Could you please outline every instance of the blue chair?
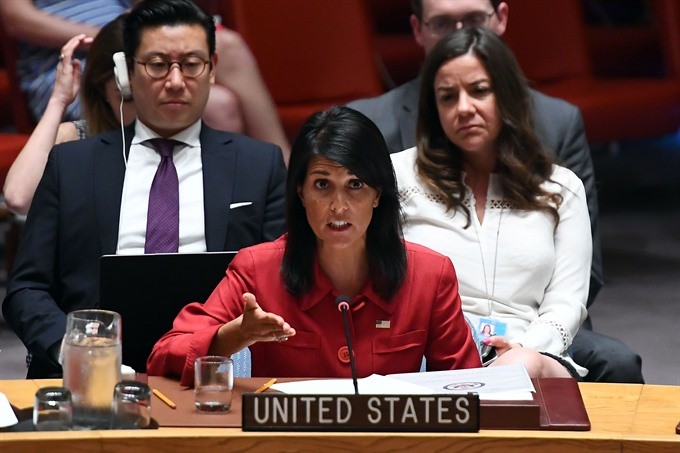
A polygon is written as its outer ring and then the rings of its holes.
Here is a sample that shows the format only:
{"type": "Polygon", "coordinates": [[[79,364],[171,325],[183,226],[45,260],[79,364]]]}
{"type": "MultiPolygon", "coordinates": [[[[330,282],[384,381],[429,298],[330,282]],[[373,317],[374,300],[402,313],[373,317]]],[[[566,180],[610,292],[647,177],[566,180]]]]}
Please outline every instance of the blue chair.
{"type": "Polygon", "coordinates": [[[244,377],[251,377],[251,354],[249,348],[246,347],[240,351],[232,355],[232,359],[234,364],[234,376],[239,378],[244,377]]]}

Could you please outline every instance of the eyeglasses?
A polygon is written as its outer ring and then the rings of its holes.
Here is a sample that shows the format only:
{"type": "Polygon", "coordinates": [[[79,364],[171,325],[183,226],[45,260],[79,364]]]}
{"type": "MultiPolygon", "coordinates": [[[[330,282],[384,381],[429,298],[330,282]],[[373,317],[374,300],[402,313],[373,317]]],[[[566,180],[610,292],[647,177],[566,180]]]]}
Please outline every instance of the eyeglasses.
{"type": "Polygon", "coordinates": [[[464,27],[478,27],[484,25],[484,23],[496,13],[495,10],[490,13],[480,12],[476,12],[468,14],[461,19],[457,19],[446,16],[439,16],[435,17],[429,21],[423,21],[424,24],[429,30],[432,35],[438,37],[444,36],[458,29],[459,23],[464,27]]]}
{"type": "Polygon", "coordinates": [[[200,57],[194,56],[190,56],[178,61],[168,61],[158,57],[153,57],[145,62],[141,62],[136,59],[133,60],[138,64],[144,66],[146,72],[151,78],[158,79],[166,77],[170,72],[173,65],[177,64],[181,72],[185,77],[194,78],[199,76],[204,72],[206,65],[211,61],[201,59],[200,57]]]}

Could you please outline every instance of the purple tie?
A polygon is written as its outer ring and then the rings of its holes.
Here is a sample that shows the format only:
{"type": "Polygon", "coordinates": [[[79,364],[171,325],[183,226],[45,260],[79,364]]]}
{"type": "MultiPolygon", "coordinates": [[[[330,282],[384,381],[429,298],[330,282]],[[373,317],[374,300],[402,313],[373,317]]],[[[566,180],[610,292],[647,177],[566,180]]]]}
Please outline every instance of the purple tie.
{"type": "Polygon", "coordinates": [[[161,160],[151,186],[149,198],[146,233],[145,253],[178,253],[179,239],[179,188],[177,172],[172,157],[173,149],[178,142],[174,140],[156,138],[148,141],[161,156],[161,160]]]}

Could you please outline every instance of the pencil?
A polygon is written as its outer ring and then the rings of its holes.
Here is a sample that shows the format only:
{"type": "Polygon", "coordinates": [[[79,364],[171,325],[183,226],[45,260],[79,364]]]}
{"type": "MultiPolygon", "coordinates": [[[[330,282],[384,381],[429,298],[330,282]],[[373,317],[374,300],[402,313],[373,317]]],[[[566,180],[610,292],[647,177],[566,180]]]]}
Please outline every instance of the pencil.
{"type": "Polygon", "coordinates": [[[255,393],[259,393],[263,392],[276,383],[277,379],[276,378],[272,378],[255,391],[255,393]]]}
{"type": "Polygon", "coordinates": [[[157,396],[157,397],[171,408],[176,410],[176,404],[166,396],[157,389],[153,388],[153,394],[157,396]]]}

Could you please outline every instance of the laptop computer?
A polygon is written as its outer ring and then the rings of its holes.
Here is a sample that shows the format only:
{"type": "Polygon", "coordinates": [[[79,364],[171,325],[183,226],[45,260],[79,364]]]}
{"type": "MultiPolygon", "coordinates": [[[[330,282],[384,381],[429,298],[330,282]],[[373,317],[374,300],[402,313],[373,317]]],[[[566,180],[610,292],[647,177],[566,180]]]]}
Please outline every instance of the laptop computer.
{"type": "Polygon", "coordinates": [[[171,328],[175,317],[184,306],[191,302],[205,302],[223,277],[228,266],[237,252],[208,252],[204,253],[129,255],[103,255],[100,260],[100,308],[120,313],[122,321],[122,359],[124,364],[132,367],[137,372],[145,372],[147,359],[156,341],[171,328]]]}

